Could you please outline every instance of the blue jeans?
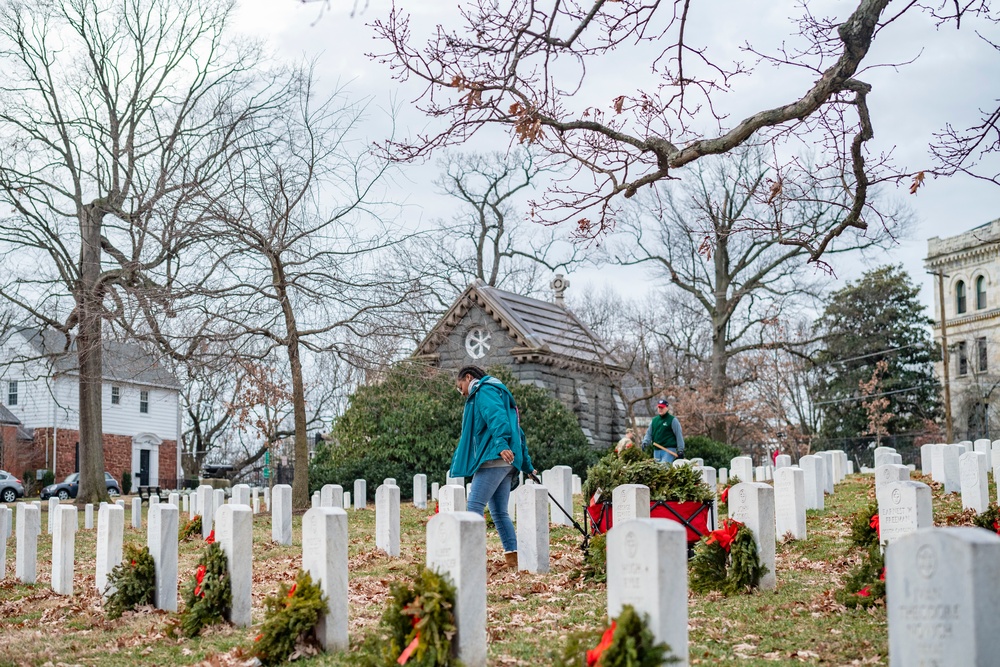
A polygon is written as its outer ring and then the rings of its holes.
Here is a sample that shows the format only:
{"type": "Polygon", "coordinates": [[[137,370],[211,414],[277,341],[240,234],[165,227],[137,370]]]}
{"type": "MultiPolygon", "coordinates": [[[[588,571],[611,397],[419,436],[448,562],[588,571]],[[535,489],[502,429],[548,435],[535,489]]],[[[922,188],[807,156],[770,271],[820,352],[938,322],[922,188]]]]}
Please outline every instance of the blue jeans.
{"type": "Polygon", "coordinates": [[[490,510],[492,519],[498,531],[505,552],[517,552],[517,544],[515,528],[508,512],[511,478],[516,472],[512,465],[481,468],[472,477],[470,493],[467,502],[467,510],[483,516],[486,505],[490,510]]]}
{"type": "Polygon", "coordinates": [[[678,458],[674,450],[665,451],[654,447],[653,455],[654,453],[654,460],[665,465],[671,465],[674,460],[678,458]]]}

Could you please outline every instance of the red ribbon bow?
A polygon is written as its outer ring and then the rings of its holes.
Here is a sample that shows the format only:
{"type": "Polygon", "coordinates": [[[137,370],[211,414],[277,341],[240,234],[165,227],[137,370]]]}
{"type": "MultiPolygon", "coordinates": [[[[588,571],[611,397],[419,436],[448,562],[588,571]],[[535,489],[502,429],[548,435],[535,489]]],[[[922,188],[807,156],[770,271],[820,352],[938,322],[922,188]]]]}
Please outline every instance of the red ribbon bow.
{"type": "Polygon", "coordinates": [[[871,596],[871,593],[869,588],[867,585],[861,589],[857,592],[857,595],[861,597],[866,597],[866,598],[871,596]]]}
{"type": "Polygon", "coordinates": [[[993,526],[994,529],[999,536],[1000,534],[1000,521],[994,521],[993,526]]]}
{"type": "Polygon", "coordinates": [[[870,527],[876,530],[878,536],[880,537],[880,523],[879,514],[877,513],[871,517],[870,523],[870,527]]]}
{"type": "Polygon", "coordinates": [[[297,582],[294,582],[287,595],[288,598],[292,598],[294,594],[296,591],[297,586],[297,582]]]}
{"type": "Polygon", "coordinates": [[[615,621],[613,620],[610,627],[605,630],[599,643],[595,648],[587,651],[586,656],[587,667],[594,667],[598,662],[603,652],[611,646],[614,632],[617,626],[615,621]]]}
{"type": "Polygon", "coordinates": [[[194,595],[200,597],[204,597],[204,593],[200,588],[207,573],[207,569],[205,565],[199,565],[196,571],[195,576],[197,584],[194,590],[194,595]]]}
{"type": "Polygon", "coordinates": [[[719,501],[723,503],[728,503],[728,498],[730,487],[725,487],[719,496],[719,501]]]}
{"type": "Polygon", "coordinates": [[[706,542],[708,544],[719,543],[726,552],[729,552],[739,530],[744,525],[736,520],[727,519],[722,521],[722,527],[716,530],[710,532],[709,536],[706,542]]]}
{"type": "MultiPolygon", "coordinates": [[[[420,633],[418,628],[414,637],[397,659],[397,663],[404,666],[418,646],[420,638],[420,633]]],[[[413,627],[416,627],[419,621],[419,617],[415,616],[412,619],[412,623],[413,627]]]]}
{"type": "Polygon", "coordinates": [[[215,536],[214,529],[213,529],[205,540],[206,545],[207,544],[211,544],[215,542],[215,536]]]}

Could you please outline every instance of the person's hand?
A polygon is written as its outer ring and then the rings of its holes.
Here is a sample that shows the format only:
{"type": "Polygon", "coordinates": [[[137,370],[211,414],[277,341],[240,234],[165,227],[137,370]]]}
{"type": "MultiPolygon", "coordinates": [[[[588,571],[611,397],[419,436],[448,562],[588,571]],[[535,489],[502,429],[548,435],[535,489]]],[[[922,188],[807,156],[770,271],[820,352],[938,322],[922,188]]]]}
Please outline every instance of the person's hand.
{"type": "Polygon", "coordinates": [[[512,464],[514,460],[514,455],[512,451],[508,449],[500,451],[501,458],[508,464],[512,464]]]}

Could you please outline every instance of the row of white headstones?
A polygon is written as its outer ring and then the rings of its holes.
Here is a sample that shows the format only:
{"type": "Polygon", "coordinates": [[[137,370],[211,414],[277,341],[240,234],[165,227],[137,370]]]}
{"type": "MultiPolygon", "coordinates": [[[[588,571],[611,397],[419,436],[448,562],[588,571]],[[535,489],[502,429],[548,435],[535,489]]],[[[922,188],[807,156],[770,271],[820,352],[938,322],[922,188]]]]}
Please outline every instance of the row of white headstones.
{"type": "MultiPolygon", "coordinates": [[[[874,469],[884,545],[887,549],[891,657],[941,655],[990,656],[997,646],[1000,615],[982,610],[1000,599],[1000,538],[980,529],[933,528],[929,486],[908,479],[910,470],[890,447],[877,449],[874,469]],[[964,643],[959,650],[951,640],[959,635],[964,643]]],[[[613,525],[608,537],[608,614],[614,617],[626,603],[649,615],[653,634],[685,662],[687,653],[687,581],[676,565],[685,562],[687,531],[678,523],[649,518],[649,489],[641,485],[622,485],[612,491],[613,525]]],[[[157,568],[156,606],[172,611],[177,609],[177,549],[179,509],[202,516],[204,536],[212,530],[228,558],[234,592],[230,621],[243,627],[251,623],[252,515],[260,509],[259,490],[237,484],[227,505],[224,491],[203,485],[193,494],[171,494],[168,504],[151,499],[146,539],[157,568]]],[[[805,509],[823,509],[823,497],[852,470],[843,451],[802,457],[796,467],[780,457],[771,475],[774,483],[744,482],[730,489],[729,515],[752,529],[767,574],[761,583],[762,590],[775,589],[775,546],[778,535],[805,539],[805,509]]],[[[427,565],[451,577],[457,588],[458,653],[468,665],[486,664],[486,573],[485,524],[480,516],[465,511],[465,480],[449,478],[445,486],[431,485],[441,511],[427,526],[427,565]]],[[[351,494],[329,484],[318,493],[319,504],[305,513],[302,529],[303,565],[321,585],[331,604],[317,634],[328,649],[347,647],[347,515],[351,494]]],[[[558,466],[542,474],[545,485],[526,483],[512,495],[511,513],[517,520],[519,570],[541,573],[549,571],[549,523],[570,523],[552,499],[568,509],[580,485],[567,466],[558,466]]],[[[49,530],[53,535],[52,590],[72,595],[74,537],[77,526],[77,509],[50,501],[49,530]]],[[[123,500],[114,505],[102,504],[98,513],[97,588],[104,591],[109,571],[121,560],[124,519],[123,500]]],[[[388,478],[376,490],[376,549],[398,557],[400,488],[388,478]]],[[[18,503],[16,577],[33,584],[37,535],[40,531],[40,503],[18,503]]],[[[291,545],[291,486],[278,485],[262,494],[272,514],[272,540],[291,545]]],[[[935,475],[934,448],[946,447],[939,457],[943,465],[956,452],[960,462],[981,459],[963,445],[928,446],[926,464],[935,475]]],[[[762,477],[748,457],[736,457],[729,468],[742,479],[762,477]]],[[[6,537],[10,531],[10,512],[0,510],[0,548],[6,577],[6,537]]],[[[414,476],[414,505],[426,507],[426,475],[414,476]]],[[[354,488],[355,508],[365,507],[366,481],[358,479],[354,488]]],[[[132,526],[141,526],[141,500],[133,499],[132,526]]],[[[715,488],[716,469],[698,465],[710,487],[715,488]]],[[[730,471],[720,468],[717,476],[724,481],[730,471]]],[[[680,460],[675,465],[700,463],[680,460]]]]}

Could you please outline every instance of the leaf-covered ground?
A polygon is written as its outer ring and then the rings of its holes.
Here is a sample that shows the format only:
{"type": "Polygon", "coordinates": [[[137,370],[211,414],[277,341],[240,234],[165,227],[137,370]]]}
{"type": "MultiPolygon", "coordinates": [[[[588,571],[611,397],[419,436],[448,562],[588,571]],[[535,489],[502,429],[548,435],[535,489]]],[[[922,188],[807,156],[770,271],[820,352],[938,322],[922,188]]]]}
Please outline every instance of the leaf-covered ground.
{"type": "MultiPolygon", "coordinates": [[[[887,664],[886,620],[884,607],[848,610],[833,599],[845,574],[860,561],[861,551],[849,548],[850,516],[874,500],[873,477],[855,475],[840,484],[822,512],[808,512],[808,540],[779,543],[777,555],[777,591],[725,598],[714,594],[689,596],[690,663],[706,665],[729,661],[743,665],[806,664],[842,665],[887,664]]],[[[57,596],[49,589],[51,538],[43,532],[39,539],[38,583],[31,587],[14,581],[14,538],[8,541],[7,575],[0,584],[0,666],[11,665],[236,665],[259,631],[264,597],[277,589],[279,582],[292,580],[301,562],[301,516],[294,517],[294,545],[285,548],[270,543],[270,516],[263,514],[254,517],[254,627],[243,629],[217,625],[194,640],[172,638],[171,615],[148,607],[108,622],[94,586],[95,531],[79,530],[76,539],[75,597],[57,596]]],[[[551,572],[542,576],[502,571],[503,553],[494,530],[488,531],[488,591],[490,659],[491,665],[544,665],[568,632],[602,627],[606,620],[606,587],[579,577],[583,562],[579,536],[572,528],[552,527],[551,572]]],[[[402,556],[394,560],[374,551],[374,510],[349,511],[350,630],[353,646],[377,623],[387,598],[389,581],[411,575],[424,561],[424,526],[433,513],[404,505],[401,509],[402,556]]],[[[965,521],[957,495],[944,497],[939,484],[933,484],[936,525],[965,521]]],[[[180,542],[180,578],[192,577],[202,542],[180,542]]],[[[347,665],[343,655],[323,654],[301,660],[302,665],[347,665]]],[[[125,540],[145,544],[145,532],[126,528],[125,540]]]]}

